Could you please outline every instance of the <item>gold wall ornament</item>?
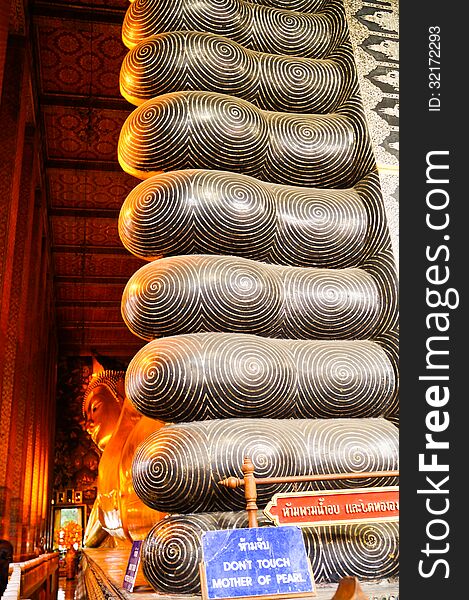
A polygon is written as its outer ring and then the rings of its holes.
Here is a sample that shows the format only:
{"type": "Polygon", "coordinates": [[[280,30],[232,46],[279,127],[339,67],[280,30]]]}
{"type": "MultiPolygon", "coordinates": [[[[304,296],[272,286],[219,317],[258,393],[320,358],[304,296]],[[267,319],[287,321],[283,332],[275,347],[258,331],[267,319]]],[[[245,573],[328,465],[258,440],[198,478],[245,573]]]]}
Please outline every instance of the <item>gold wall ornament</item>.
{"type": "Polygon", "coordinates": [[[135,410],[124,394],[124,371],[103,371],[92,376],[90,383],[85,393],[83,408],[85,423],[84,427],[102,452],[98,470],[97,495],[84,535],[84,546],[100,545],[107,533],[113,538],[116,544],[126,544],[143,538],[149,530],[163,515],[143,504],[136,495],[132,483],[131,466],[136,446],[151,433],[163,426],[162,422],[144,417],[135,410]]]}

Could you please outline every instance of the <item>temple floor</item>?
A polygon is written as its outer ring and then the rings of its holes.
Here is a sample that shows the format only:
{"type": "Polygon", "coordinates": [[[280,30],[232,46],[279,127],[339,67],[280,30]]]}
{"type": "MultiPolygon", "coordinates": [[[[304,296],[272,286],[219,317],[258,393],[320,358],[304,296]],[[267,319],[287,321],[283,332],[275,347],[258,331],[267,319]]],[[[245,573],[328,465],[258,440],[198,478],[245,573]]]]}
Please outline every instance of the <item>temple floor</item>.
{"type": "Polygon", "coordinates": [[[59,579],[58,592],[57,596],[57,600],[74,600],[75,596],[75,592],[77,585],[77,580],[75,579],[70,580],[65,578],[62,575],[59,579]]]}
{"type": "MultiPolygon", "coordinates": [[[[127,600],[200,600],[201,596],[191,595],[181,595],[157,594],[148,584],[144,578],[141,568],[139,568],[133,593],[126,592],[122,587],[129,556],[129,549],[121,549],[95,548],[97,549],[84,549],[82,563],[88,598],[97,599],[121,598],[127,600]]],[[[399,588],[398,579],[375,582],[360,582],[364,593],[368,596],[368,600],[399,600],[399,588]]],[[[337,589],[337,584],[317,584],[317,600],[331,600],[337,589]]],[[[74,596],[59,596],[59,599],[73,598],[74,596]]]]}

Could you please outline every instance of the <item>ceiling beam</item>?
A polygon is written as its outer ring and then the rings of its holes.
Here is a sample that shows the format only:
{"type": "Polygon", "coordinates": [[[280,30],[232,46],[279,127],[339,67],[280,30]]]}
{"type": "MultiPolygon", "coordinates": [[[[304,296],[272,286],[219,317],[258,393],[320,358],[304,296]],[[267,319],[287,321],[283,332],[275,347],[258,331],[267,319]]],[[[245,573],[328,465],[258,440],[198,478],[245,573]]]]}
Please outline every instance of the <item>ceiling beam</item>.
{"type": "Polygon", "coordinates": [[[33,16],[41,16],[66,18],[89,22],[116,24],[122,24],[126,12],[125,8],[98,6],[92,3],[86,4],[75,4],[72,2],[58,2],[43,0],[35,0],[32,4],[32,12],[33,16]]]}
{"type": "Polygon", "coordinates": [[[91,328],[94,330],[111,329],[116,330],[116,329],[128,331],[123,320],[121,323],[108,321],[67,321],[66,324],[60,322],[58,326],[59,330],[74,330],[81,329],[84,327],[87,329],[91,328]]]}
{"type": "Polygon", "coordinates": [[[53,93],[44,93],[39,96],[41,106],[47,105],[50,106],[65,106],[69,107],[105,109],[122,110],[129,110],[131,113],[136,107],[123,98],[119,96],[106,97],[93,95],[94,96],[64,93],[57,94],[53,93]]]}
{"type": "Polygon", "coordinates": [[[124,276],[109,276],[105,277],[97,275],[85,275],[83,278],[79,275],[73,276],[57,275],[54,277],[54,281],[59,284],[62,283],[70,283],[85,284],[89,283],[94,284],[125,284],[128,282],[130,275],[128,277],[124,276]]]}
{"type": "Polygon", "coordinates": [[[57,245],[52,247],[53,253],[66,253],[81,254],[86,253],[87,255],[92,254],[110,254],[131,256],[125,247],[109,246],[97,246],[79,244],[75,245],[57,245]]]}
{"type": "Polygon", "coordinates": [[[50,158],[45,160],[45,168],[61,169],[90,170],[122,172],[122,168],[117,161],[104,161],[76,159],[56,158],[50,158]]]}
{"type": "Polygon", "coordinates": [[[93,347],[86,347],[78,343],[64,342],[59,342],[59,347],[61,355],[70,356],[94,356],[98,353],[104,356],[113,357],[129,360],[142,348],[143,344],[126,344],[109,342],[104,344],[94,344],[93,347]]]}
{"type": "Polygon", "coordinates": [[[76,217],[97,219],[104,218],[118,219],[120,210],[116,209],[100,208],[96,208],[90,209],[83,206],[65,207],[51,208],[48,214],[52,217],[76,217]]]}
{"type": "Polygon", "coordinates": [[[113,308],[121,306],[121,301],[119,300],[65,300],[58,301],[54,304],[57,308],[64,307],[82,307],[84,308],[109,307],[113,308]]]}

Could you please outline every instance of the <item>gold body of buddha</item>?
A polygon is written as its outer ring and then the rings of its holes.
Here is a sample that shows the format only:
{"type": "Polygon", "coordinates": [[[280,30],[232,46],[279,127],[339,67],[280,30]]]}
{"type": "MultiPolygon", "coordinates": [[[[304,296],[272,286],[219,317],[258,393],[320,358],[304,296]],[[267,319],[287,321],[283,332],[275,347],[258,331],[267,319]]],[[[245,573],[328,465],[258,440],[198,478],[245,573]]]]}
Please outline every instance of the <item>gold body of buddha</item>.
{"type": "Polygon", "coordinates": [[[143,416],[137,412],[125,395],[124,382],[125,373],[121,371],[102,371],[93,375],[86,391],[83,404],[83,412],[85,420],[85,429],[102,453],[98,468],[97,495],[85,532],[84,546],[95,547],[101,545],[109,533],[116,547],[130,544],[130,542],[144,539],[151,527],[165,515],[148,507],[137,497],[132,484],[131,467],[134,453],[138,445],[153,432],[162,427],[165,423],[143,416]]]}

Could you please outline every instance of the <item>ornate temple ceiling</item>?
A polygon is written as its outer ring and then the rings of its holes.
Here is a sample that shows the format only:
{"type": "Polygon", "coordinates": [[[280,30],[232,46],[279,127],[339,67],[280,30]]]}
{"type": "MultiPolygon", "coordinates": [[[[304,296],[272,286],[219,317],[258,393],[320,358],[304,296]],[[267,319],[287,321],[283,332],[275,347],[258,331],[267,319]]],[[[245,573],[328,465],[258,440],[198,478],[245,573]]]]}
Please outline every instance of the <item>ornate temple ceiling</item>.
{"type": "Polygon", "coordinates": [[[126,51],[121,39],[121,26],[129,0],[65,0],[47,1],[37,0],[32,2],[32,30],[37,77],[39,109],[43,136],[44,164],[48,196],[52,250],[55,278],[56,304],[59,344],[61,353],[76,355],[95,353],[100,355],[125,359],[131,358],[144,342],[129,332],[121,317],[120,302],[123,289],[130,276],[143,262],[132,257],[120,242],[117,229],[119,209],[126,196],[139,181],[122,171],[117,161],[117,144],[121,126],[133,107],[119,93],[119,70],[126,51]]]}

